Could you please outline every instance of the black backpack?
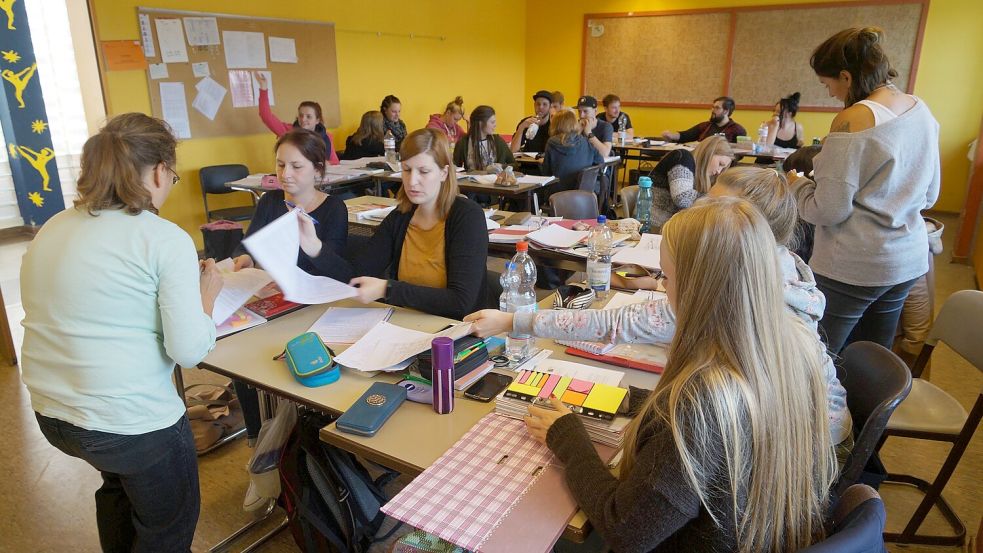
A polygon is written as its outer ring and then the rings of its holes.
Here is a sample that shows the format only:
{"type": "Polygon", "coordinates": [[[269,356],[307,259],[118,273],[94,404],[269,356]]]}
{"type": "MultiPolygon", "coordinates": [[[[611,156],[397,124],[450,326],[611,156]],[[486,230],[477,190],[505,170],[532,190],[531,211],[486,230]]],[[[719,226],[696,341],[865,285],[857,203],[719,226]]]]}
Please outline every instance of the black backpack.
{"type": "Polygon", "coordinates": [[[282,491],[279,501],[287,513],[291,531],[298,546],[304,552],[365,553],[373,543],[387,539],[398,529],[398,525],[385,535],[378,538],[376,536],[386,517],[379,509],[388,499],[382,490],[384,486],[397,477],[398,473],[385,469],[381,476],[373,480],[365,466],[351,453],[322,442],[319,437],[320,429],[332,422],[335,417],[312,412],[302,413],[280,461],[280,474],[282,491]]]}

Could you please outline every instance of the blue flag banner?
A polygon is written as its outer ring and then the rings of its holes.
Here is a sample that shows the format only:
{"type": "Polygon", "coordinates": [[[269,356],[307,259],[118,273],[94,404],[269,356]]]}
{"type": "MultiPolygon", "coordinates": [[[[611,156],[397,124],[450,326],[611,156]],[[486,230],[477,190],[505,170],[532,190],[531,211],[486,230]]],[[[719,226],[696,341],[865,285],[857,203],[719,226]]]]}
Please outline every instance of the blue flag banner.
{"type": "Polygon", "coordinates": [[[24,0],[0,0],[0,86],[4,86],[0,99],[0,118],[20,212],[27,225],[40,226],[52,216],[65,208],[45,107],[24,0]]]}

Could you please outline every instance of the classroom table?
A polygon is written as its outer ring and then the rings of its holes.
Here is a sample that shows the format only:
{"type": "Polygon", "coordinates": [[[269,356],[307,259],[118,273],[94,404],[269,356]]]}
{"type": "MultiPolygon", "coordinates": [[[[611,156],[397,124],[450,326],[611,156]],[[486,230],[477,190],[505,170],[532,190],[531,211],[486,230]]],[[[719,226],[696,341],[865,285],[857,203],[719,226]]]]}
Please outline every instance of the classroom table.
{"type": "MultiPolygon", "coordinates": [[[[395,383],[401,378],[395,373],[382,373],[371,378],[345,369],[339,381],[323,387],[311,388],[299,384],[289,373],[282,361],[274,361],[273,357],[281,353],[287,341],[307,331],[329,306],[350,307],[362,305],[352,300],[344,300],[327,305],[310,306],[231,336],[217,343],[215,348],[198,366],[243,382],[304,406],[340,416],[352,404],[376,381],[395,383]]],[[[482,417],[494,410],[494,404],[456,398],[454,411],[448,415],[437,415],[429,405],[406,402],[374,437],[363,437],[337,432],[333,423],[320,431],[321,440],[408,475],[417,475],[428,467],[456,442],[482,417]]],[[[539,339],[536,346],[554,351],[551,357],[624,372],[623,386],[631,385],[652,390],[660,378],[656,374],[630,369],[624,369],[568,355],[553,340],[539,339]]],[[[454,321],[408,309],[396,307],[390,322],[403,327],[434,333],[454,321]]],[[[588,527],[584,513],[571,513],[572,519],[564,535],[572,539],[581,539],[588,527]]],[[[343,351],[345,346],[338,345],[334,351],[343,351]]]]}
{"type": "MultiPolygon", "coordinates": [[[[480,194],[486,194],[503,198],[509,198],[524,201],[527,212],[536,213],[538,209],[538,199],[535,192],[558,182],[557,178],[553,177],[546,181],[533,183],[522,183],[512,186],[501,186],[479,183],[463,178],[474,173],[458,173],[458,186],[461,191],[480,194]]],[[[392,182],[401,182],[401,175],[396,173],[387,173],[378,177],[381,181],[392,182]]]]}
{"type": "MultiPolygon", "coordinates": [[[[604,173],[611,169],[611,186],[609,190],[609,200],[612,206],[617,203],[617,188],[618,176],[622,163],[622,156],[615,154],[613,147],[610,154],[602,160],[600,173],[604,173]]],[[[532,168],[538,173],[543,161],[542,154],[535,152],[516,152],[515,159],[518,165],[532,168]]]]}
{"type": "MultiPolygon", "coordinates": [[[[324,179],[315,185],[318,189],[330,193],[335,193],[348,190],[365,188],[373,186],[378,193],[378,183],[375,179],[375,175],[338,174],[326,173],[324,179]]],[[[241,179],[225,183],[226,187],[235,190],[252,192],[258,199],[264,193],[270,190],[261,186],[261,180],[264,174],[252,174],[241,179]]]]}

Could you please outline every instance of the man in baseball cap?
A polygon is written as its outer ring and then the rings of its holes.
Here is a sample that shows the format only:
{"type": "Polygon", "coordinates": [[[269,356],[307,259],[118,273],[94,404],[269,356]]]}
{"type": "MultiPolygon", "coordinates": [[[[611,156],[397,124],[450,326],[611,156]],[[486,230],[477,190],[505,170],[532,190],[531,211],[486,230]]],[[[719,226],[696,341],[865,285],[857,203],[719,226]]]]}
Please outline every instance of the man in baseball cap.
{"type": "Polygon", "coordinates": [[[553,100],[551,92],[544,90],[540,90],[533,95],[535,114],[525,118],[518,124],[511,141],[510,147],[513,153],[521,151],[543,153],[545,149],[549,136],[550,109],[553,100]]]}
{"type": "Polygon", "coordinates": [[[598,101],[592,96],[581,96],[577,102],[577,106],[584,135],[588,138],[589,143],[598,151],[602,157],[607,157],[610,153],[613,141],[613,128],[611,124],[597,117],[597,109],[598,101]]]}

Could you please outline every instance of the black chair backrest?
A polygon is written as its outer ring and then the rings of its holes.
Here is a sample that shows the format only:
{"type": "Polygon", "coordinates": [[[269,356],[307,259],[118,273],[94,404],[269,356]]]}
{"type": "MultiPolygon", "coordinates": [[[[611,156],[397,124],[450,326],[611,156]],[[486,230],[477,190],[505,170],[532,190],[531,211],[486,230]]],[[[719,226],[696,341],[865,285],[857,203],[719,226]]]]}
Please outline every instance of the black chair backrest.
{"type": "Polygon", "coordinates": [[[878,344],[870,342],[855,342],[843,350],[838,369],[839,380],[846,390],[848,407],[853,420],[855,440],[855,445],[841,472],[840,479],[836,486],[836,494],[840,495],[851,485],[856,483],[881,438],[889,419],[900,402],[907,397],[911,387],[911,374],[907,365],[894,353],[878,344]]]}
{"type": "Polygon", "coordinates": [[[578,189],[584,191],[595,193],[601,167],[600,165],[596,165],[585,168],[578,175],[578,189]]]}
{"type": "Polygon", "coordinates": [[[241,179],[249,175],[249,170],[246,165],[236,164],[227,164],[203,167],[199,171],[199,176],[202,190],[204,194],[222,194],[232,192],[233,190],[225,186],[225,183],[241,179]]]}
{"type": "Polygon", "coordinates": [[[581,190],[569,190],[556,193],[550,196],[549,201],[553,211],[554,216],[558,216],[567,219],[596,219],[598,215],[598,209],[597,198],[594,193],[581,190]]]}
{"type": "Polygon", "coordinates": [[[886,521],[886,510],[883,502],[874,492],[875,497],[867,499],[851,510],[843,520],[836,523],[833,533],[824,540],[799,551],[799,553],[868,553],[885,551],[883,533],[886,521]]]}

